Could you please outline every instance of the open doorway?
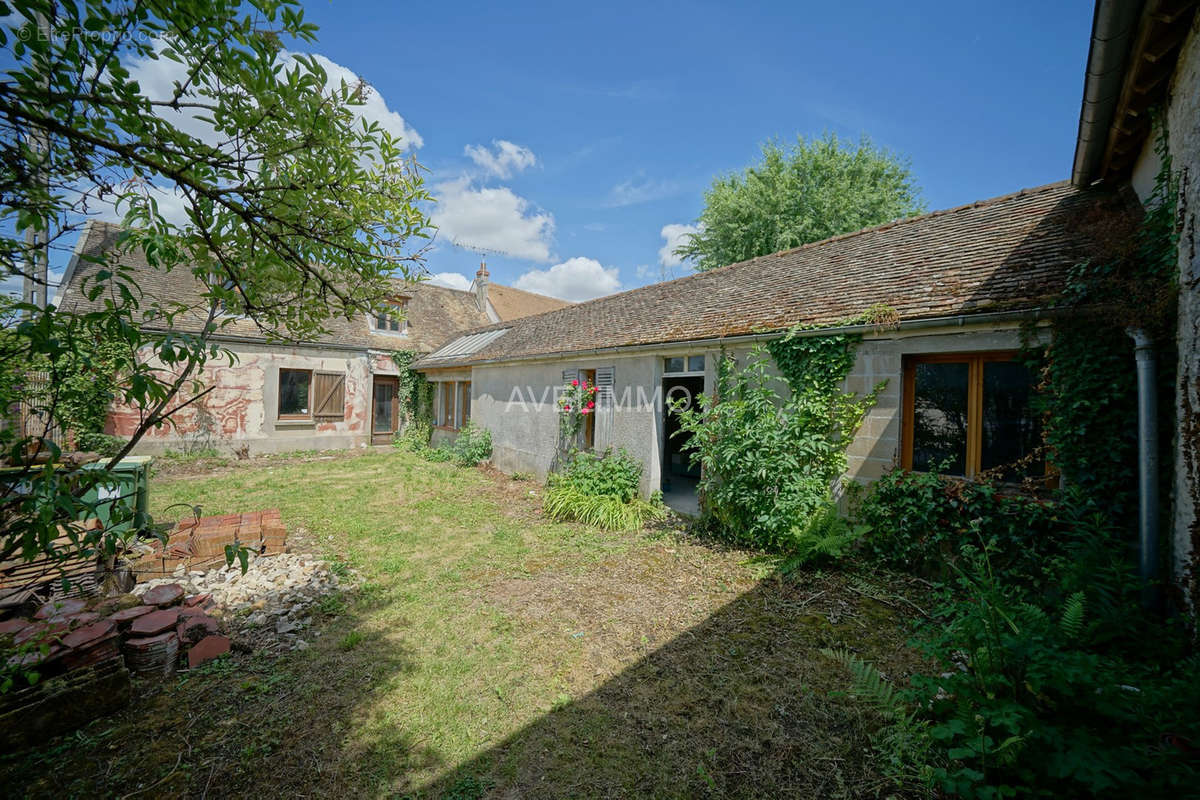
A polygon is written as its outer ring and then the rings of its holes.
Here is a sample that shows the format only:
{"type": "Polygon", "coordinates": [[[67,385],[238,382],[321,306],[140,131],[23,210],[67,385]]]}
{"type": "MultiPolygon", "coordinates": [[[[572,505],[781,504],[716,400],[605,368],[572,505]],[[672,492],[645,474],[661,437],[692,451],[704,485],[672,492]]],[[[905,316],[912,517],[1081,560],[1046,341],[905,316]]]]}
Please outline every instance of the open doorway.
{"type": "Polygon", "coordinates": [[[671,407],[681,400],[686,408],[692,408],[704,387],[704,379],[702,375],[668,375],[663,378],[662,387],[664,433],[662,475],[662,490],[664,503],[676,511],[694,516],[699,515],[698,485],[700,477],[700,467],[692,465],[691,452],[685,448],[691,435],[682,431],[677,414],[671,407]]]}
{"type": "Polygon", "coordinates": [[[372,415],[371,444],[376,445],[390,444],[397,429],[399,417],[398,377],[377,375],[373,377],[372,400],[372,415]]]}

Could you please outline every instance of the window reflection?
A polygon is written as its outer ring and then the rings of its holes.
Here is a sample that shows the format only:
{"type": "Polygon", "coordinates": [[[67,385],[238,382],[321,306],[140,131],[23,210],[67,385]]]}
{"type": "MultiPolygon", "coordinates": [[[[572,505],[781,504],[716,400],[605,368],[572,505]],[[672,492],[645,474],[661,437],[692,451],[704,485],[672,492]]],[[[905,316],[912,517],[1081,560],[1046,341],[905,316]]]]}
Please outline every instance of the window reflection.
{"type": "Polygon", "coordinates": [[[915,365],[912,468],[919,471],[933,471],[954,475],[966,475],[969,365],[964,362],[945,362],[941,363],[920,363],[915,365]]]}

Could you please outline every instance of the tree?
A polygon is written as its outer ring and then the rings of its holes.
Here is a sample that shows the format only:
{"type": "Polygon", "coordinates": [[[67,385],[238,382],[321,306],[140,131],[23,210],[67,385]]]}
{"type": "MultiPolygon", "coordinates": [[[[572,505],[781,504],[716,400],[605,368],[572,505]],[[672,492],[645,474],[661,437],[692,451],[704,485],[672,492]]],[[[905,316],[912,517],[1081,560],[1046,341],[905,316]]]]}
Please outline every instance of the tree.
{"type": "MultiPolygon", "coordinates": [[[[422,173],[401,139],[359,113],[371,90],[365,83],[333,82],[317,58],[284,49],[289,43],[312,44],[316,33],[294,0],[10,0],[0,3],[0,16],[14,15],[0,33],[12,65],[0,75],[0,277],[45,283],[44,268],[51,251],[67,249],[89,215],[106,210],[122,217],[125,229],[110,252],[100,257],[85,293],[104,302],[102,310],[58,309],[46,302],[46,285],[39,286],[38,302],[11,303],[2,310],[9,322],[0,338],[0,406],[24,403],[49,425],[59,414],[65,376],[95,342],[111,345],[121,369],[112,390],[123,403],[143,409],[143,423],[106,467],[110,470],[150,428],[169,424],[174,414],[206,393],[199,380],[208,361],[226,354],[212,339],[232,317],[216,313],[225,307],[253,320],[268,338],[305,341],[321,333],[327,320],[377,310],[387,293],[389,276],[409,277],[420,262],[428,229],[422,173]],[[143,294],[121,262],[121,254],[136,249],[158,270],[188,270],[206,287],[201,308],[143,294]],[[169,324],[184,317],[201,321],[199,332],[151,333],[141,323],[169,324]],[[34,393],[24,377],[32,367],[50,374],[49,386],[34,393]],[[170,76],[167,89],[144,86],[137,76],[170,76]]],[[[10,426],[0,431],[0,450],[8,463],[25,466],[26,476],[0,488],[0,558],[110,554],[119,549],[120,536],[71,523],[95,510],[81,499],[91,486],[111,480],[106,470],[44,465],[60,456],[45,430],[25,437],[10,426]]]]}
{"type": "Polygon", "coordinates": [[[791,248],[917,213],[923,209],[917,186],[906,161],[885,150],[877,149],[865,137],[855,146],[840,140],[833,134],[809,141],[800,136],[789,152],[772,140],[763,145],[761,161],[738,173],[717,177],[705,195],[705,207],[698,220],[700,229],[675,251],[677,255],[694,260],[697,269],[702,271],[791,248]]]}

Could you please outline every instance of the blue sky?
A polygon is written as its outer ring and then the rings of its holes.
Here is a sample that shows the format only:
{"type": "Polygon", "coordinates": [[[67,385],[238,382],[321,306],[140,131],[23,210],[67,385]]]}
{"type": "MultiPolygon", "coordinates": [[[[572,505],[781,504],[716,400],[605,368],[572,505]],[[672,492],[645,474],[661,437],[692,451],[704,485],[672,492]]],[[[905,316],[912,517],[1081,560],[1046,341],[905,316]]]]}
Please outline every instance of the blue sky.
{"type": "MultiPolygon", "coordinates": [[[[664,226],[694,222],[712,176],[748,165],[768,137],[868,134],[876,143],[909,157],[929,209],[949,207],[1069,177],[1093,7],[1089,0],[965,4],[941,3],[558,3],[400,4],[317,0],[305,10],[320,27],[318,52],[365,77],[420,136],[419,158],[452,201],[475,190],[504,188],[525,202],[522,217],[551,216],[554,226],[508,225],[508,233],[449,219],[449,228],[471,230],[479,246],[517,251],[522,257],[486,256],[494,281],[578,292],[610,290],[609,276],[625,289],[658,279],[664,226]],[[490,146],[503,140],[527,149],[537,163],[505,175],[485,174],[464,152],[470,146],[490,146]],[[574,261],[575,270],[550,268],[573,259],[587,259],[610,271],[598,277],[593,264],[574,261]],[[548,250],[536,258],[531,242],[540,235],[548,250]]],[[[429,259],[430,271],[472,275],[480,257],[442,237],[429,259]]],[[[453,205],[468,216],[477,204],[509,199],[497,193],[453,205]]]]}
{"type": "MultiPolygon", "coordinates": [[[[1091,0],[973,4],[633,3],[414,3],[310,0],[305,14],[321,28],[313,51],[328,59],[331,74],[363,77],[378,91],[371,109],[408,137],[439,200],[433,216],[442,229],[428,258],[429,272],[460,286],[473,275],[485,249],[491,280],[575,299],[626,289],[690,270],[663,255],[666,234],[683,232],[701,211],[704,190],[715,175],[746,167],[769,137],[868,135],[877,143],[909,158],[928,209],[945,208],[1069,177],[1092,14],[1091,0]]],[[[171,77],[158,65],[141,77],[144,89],[171,77]]]]}

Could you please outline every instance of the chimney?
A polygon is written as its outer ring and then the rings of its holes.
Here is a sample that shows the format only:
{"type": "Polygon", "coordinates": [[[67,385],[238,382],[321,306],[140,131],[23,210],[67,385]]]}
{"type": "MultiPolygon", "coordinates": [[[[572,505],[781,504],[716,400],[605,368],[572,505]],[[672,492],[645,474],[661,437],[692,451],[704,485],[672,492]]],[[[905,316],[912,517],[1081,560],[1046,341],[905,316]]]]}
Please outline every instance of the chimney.
{"type": "Polygon", "coordinates": [[[489,274],[484,261],[481,261],[480,267],[476,274],[473,286],[476,296],[476,302],[478,309],[482,312],[486,312],[488,301],[488,290],[487,292],[489,274]]]}

